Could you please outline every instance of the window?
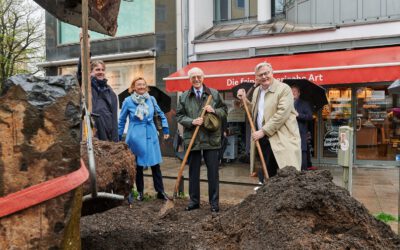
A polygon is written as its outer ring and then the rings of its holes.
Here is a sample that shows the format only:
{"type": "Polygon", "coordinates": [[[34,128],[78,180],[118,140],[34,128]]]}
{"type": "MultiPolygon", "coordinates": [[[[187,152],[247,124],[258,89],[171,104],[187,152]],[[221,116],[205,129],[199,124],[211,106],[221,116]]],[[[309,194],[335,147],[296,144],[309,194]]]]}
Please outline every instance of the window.
{"type": "Polygon", "coordinates": [[[239,8],[245,8],[245,0],[236,0],[236,6],[239,8]]]}
{"type": "Polygon", "coordinates": [[[215,13],[214,18],[216,22],[233,20],[248,19],[257,16],[257,0],[214,0],[214,5],[215,13]]]}
{"type": "MultiPolygon", "coordinates": [[[[121,1],[118,18],[118,29],[115,37],[124,36],[142,34],[154,32],[155,28],[155,0],[147,0],[145,1],[121,1]]],[[[59,22],[58,37],[58,44],[72,43],[79,42],[79,36],[80,28],[63,22],[59,22]]],[[[90,32],[91,40],[109,38],[111,37],[105,35],[94,32],[90,32]]]]}
{"type": "Polygon", "coordinates": [[[167,10],[165,5],[164,5],[161,4],[156,6],[156,20],[159,21],[166,21],[167,17],[167,10]]]}

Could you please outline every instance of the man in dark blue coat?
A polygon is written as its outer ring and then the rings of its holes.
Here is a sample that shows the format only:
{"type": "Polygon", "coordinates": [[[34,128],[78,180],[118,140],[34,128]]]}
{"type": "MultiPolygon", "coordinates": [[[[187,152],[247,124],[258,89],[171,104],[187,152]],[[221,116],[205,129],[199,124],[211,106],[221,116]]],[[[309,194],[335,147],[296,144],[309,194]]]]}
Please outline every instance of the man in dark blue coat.
{"type": "MultiPolygon", "coordinates": [[[[116,95],[112,89],[107,83],[107,79],[105,77],[105,66],[104,61],[96,60],[91,63],[91,75],[92,109],[92,114],[94,117],[96,131],[94,136],[101,140],[118,142],[118,119],[117,115],[118,109],[118,100],[116,95]]],[[[78,66],[77,77],[80,84],[81,84],[82,75],[81,70],[81,60],[79,60],[78,66]]]]}
{"type": "Polygon", "coordinates": [[[307,138],[308,126],[308,122],[312,120],[312,111],[310,106],[309,103],[299,98],[300,96],[300,88],[295,85],[291,86],[291,87],[294,98],[294,104],[295,108],[298,113],[297,120],[298,123],[301,140],[302,160],[301,165],[301,169],[302,171],[307,170],[307,138]]]}

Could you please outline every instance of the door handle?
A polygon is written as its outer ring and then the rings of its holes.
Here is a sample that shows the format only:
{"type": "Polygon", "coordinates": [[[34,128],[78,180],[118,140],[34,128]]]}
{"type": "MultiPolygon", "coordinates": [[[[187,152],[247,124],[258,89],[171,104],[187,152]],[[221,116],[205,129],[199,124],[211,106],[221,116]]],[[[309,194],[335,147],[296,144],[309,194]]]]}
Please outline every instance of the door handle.
{"type": "Polygon", "coordinates": [[[361,129],[362,124],[360,123],[362,122],[361,118],[357,118],[356,126],[357,124],[356,129],[356,131],[360,131],[361,129]]]}

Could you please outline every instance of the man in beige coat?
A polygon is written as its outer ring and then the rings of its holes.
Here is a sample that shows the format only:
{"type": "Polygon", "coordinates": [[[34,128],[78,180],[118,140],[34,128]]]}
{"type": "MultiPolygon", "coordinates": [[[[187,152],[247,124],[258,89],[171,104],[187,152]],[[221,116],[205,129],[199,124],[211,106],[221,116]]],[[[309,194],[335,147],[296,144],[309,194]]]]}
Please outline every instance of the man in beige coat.
{"type": "MultiPolygon", "coordinates": [[[[298,115],[294,107],[293,95],[290,87],[286,84],[281,82],[273,77],[273,70],[271,65],[263,61],[255,67],[255,81],[259,86],[254,90],[251,103],[252,109],[252,117],[257,131],[251,134],[253,141],[259,140],[267,166],[268,175],[271,177],[276,175],[278,168],[282,168],[286,166],[292,166],[299,170],[301,169],[301,141],[296,117],[298,115]]],[[[246,98],[246,93],[244,89],[240,89],[237,94],[239,99],[246,98]]],[[[263,176],[262,171],[259,171],[259,180],[263,182],[263,176]]]]}

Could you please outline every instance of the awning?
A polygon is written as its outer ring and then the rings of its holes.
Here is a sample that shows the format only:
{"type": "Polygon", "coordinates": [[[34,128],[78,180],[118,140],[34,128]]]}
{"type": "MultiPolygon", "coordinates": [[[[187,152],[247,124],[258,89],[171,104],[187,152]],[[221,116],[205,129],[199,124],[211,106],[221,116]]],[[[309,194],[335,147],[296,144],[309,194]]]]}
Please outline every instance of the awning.
{"type": "Polygon", "coordinates": [[[228,60],[201,62],[194,62],[165,78],[167,92],[186,91],[191,85],[188,79],[187,72],[194,67],[200,67],[205,73],[205,78],[204,82],[207,86],[221,90],[227,90],[245,81],[254,81],[254,68],[258,63],[266,61],[272,64],[274,71],[274,77],[279,79],[290,78],[302,78],[307,79],[319,85],[338,84],[360,83],[393,81],[400,78],[400,46],[392,46],[394,47],[377,48],[343,51],[313,53],[243,59],[228,60]]]}

